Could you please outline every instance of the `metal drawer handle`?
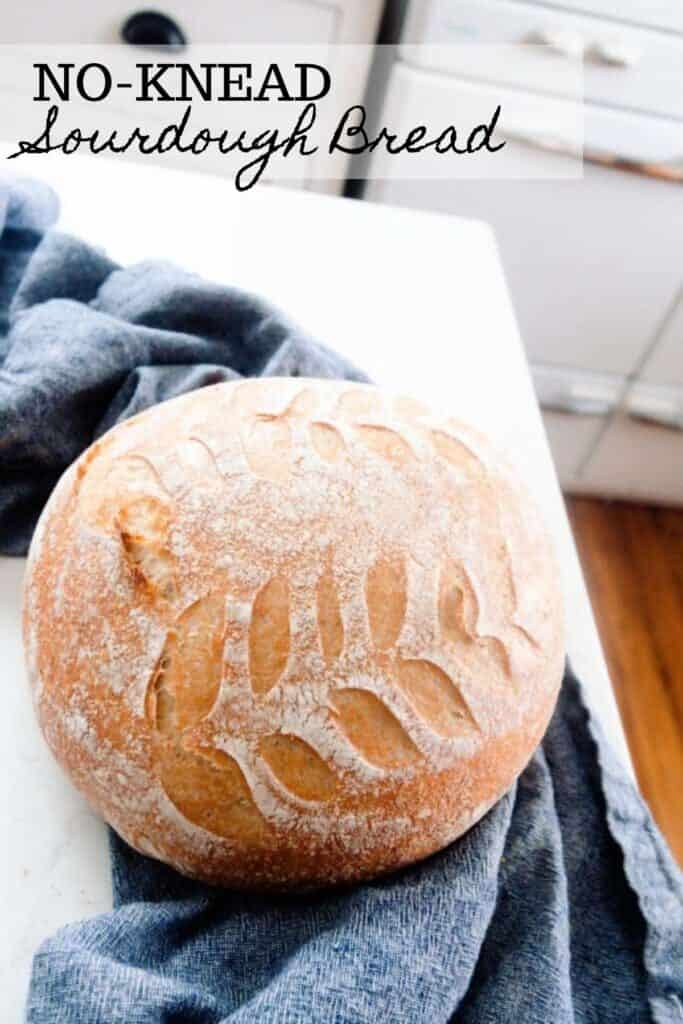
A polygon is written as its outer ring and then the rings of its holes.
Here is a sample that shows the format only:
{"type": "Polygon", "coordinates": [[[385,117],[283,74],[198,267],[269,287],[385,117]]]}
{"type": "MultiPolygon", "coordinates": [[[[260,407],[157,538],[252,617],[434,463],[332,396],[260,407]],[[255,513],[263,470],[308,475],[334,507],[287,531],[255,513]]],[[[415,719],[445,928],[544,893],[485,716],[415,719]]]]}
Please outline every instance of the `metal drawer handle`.
{"type": "Polygon", "coordinates": [[[617,68],[628,68],[636,66],[639,62],[641,55],[640,51],[634,46],[619,40],[596,42],[588,51],[587,56],[602,64],[617,68]]]}
{"type": "Polygon", "coordinates": [[[539,397],[539,404],[542,410],[550,412],[557,412],[581,416],[607,416],[614,407],[614,403],[606,399],[594,397],[566,394],[558,394],[539,397]]]}
{"type": "Polygon", "coordinates": [[[512,130],[504,129],[504,135],[511,141],[533,148],[563,156],[570,157],[600,166],[656,179],[677,183],[683,183],[683,160],[675,163],[640,161],[614,151],[604,150],[588,146],[582,150],[573,143],[550,134],[520,132],[512,130]]]}
{"type": "Polygon", "coordinates": [[[565,368],[551,368],[538,364],[531,367],[532,377],[538,403],[542,410],[580,416],[603,417],[608,415],[617,407],[621,390],[621,379],[597,375],[565,368]]]}
{"type": "Polygon", "coordinates": [[[556,55],[574,59],[582,56],[585,48],[584,40],[579,33],[570,30],[554,29],[543,29],[532,32],[526,40],[538,46],[543,46],[556,55]]]}
{"type": "Polygon", "coordinates": [[[683,406],[671,403],[667,404],[660,401],[634,398],[629,401],[627,411],[629,418],[646,423],[683,432],[683,406]]]}

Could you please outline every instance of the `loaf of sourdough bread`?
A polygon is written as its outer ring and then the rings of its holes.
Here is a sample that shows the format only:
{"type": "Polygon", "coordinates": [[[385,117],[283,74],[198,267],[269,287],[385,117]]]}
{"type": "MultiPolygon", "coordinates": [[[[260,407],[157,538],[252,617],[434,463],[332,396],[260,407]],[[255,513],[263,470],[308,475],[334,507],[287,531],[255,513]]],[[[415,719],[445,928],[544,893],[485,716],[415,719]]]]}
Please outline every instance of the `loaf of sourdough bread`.
{"type": "Polygon", "coordinates": [[[24,610],[26,656],[39,722],[50,748],[92,806],[136,849],[206,881],[241,887],[314,886],[369,877],[425,857],[460,836],[508,789],[539,743],[554,706],[563,668],[562,616],[556,563],[536,509],[506,463],[479,434],[455,420],[434,415],[411,398],[393,398],[368,385],[273,378],[216,385],[154,407],[108,432],[64,474],[43,514],[30,551],[24,610]]]}

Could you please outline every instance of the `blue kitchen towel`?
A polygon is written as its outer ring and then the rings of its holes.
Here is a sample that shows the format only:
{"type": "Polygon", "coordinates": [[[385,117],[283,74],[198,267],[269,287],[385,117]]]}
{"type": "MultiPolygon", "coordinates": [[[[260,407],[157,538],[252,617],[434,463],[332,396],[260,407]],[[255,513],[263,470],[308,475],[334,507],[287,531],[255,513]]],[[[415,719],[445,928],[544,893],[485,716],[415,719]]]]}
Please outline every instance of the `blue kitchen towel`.
{"type": "MultiPolygon", "coordinates": [[[[683,1021],[683,881],[649,813],[584,703],[580,685],[568,668],[548,734],[515,786],[469,833],[430,860],[374,882],[307,895],[265,896],[209,888],[136,853],[112,833],[113,911],[62,929],[36,952],[26,1010],[27,1024],[337,1024],[448,1024],[593,1024],[670,1023],[683,1021]]],[[[24,551],[38,510],[62,468],[109,425],[167,396],[241,374],[360,375],[253,298],[155,263],[121,270],[94,249],[52,232],[39,241],[41,225],[23,202],[33,238],[18,248],[10,236],[22,223],[9,218],[0,242],[3,296],[11,301],[0,382],[0,535],[4,551],[24,551]]]]}
{"type": "Polygon", "coordinates": [[[90,245],[55,231],[41,232],[57,215],[55,194],[41,185],[0,183],[0,554],[25,554],[39,513],[62,472],[86,447],[114,424],[160,401],[199,387],[248,375],[366,378],[338,356],[313,340],[270,305],[240,290],[203,281],[199,276],[161,262],[145,262],[123,269],[90,245]]]}

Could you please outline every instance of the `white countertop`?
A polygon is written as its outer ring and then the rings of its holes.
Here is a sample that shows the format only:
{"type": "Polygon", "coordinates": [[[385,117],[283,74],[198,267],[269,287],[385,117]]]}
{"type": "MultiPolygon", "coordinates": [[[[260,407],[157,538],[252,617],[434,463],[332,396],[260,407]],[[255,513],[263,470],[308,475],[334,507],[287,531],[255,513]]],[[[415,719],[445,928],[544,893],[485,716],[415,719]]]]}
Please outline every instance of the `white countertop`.
{"type": "MultiPolygon", "coordinates": [[[[543,509],[559,552],[566,605],[568,652],[609,737],[630,767],[629,757],[493,237],[489,227],[478,222],[272,188],[237,195],[226,180],[95,158],[51,156],[24,157],[1,170],[44,178],[53,184],[63,200],[60,227],[97,244],[122,263],[161,256],[213,279],[257,291],[281,307],[317,338],[349,356],[379,384],[421,397],[476,425],[507,449],[543,509]]],[[[2,720],[2,826],[6,839],[0,851],[0,882],[4,915],[0,952],[0,989],[7,1023],[20,1020],[32,952],[41,940],[62,924],[110,908],[109,867],[104,826],[93,817],[52,760],[35,727],[22,661],[19,606],[24,560],[0,559],[0,640],[4,702],[2,720]]]]}

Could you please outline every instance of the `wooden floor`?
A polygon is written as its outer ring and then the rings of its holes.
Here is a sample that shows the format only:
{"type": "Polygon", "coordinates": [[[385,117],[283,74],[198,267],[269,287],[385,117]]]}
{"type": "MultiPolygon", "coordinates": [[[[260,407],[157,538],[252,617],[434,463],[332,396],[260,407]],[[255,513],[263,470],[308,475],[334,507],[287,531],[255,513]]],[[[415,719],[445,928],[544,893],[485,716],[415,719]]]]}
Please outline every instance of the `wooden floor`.
{"type": "Polygon", "coordinates": [[[567,506],[641,790],[679,862],[683,865],[683,511],[580,498],[567,498],[567,506]]]}

